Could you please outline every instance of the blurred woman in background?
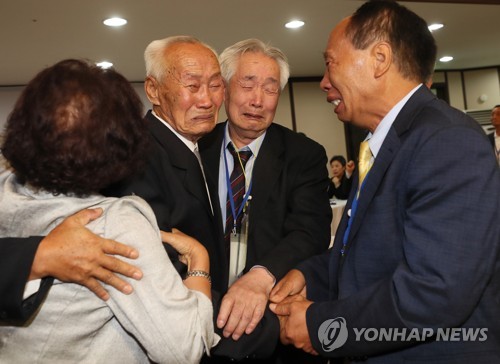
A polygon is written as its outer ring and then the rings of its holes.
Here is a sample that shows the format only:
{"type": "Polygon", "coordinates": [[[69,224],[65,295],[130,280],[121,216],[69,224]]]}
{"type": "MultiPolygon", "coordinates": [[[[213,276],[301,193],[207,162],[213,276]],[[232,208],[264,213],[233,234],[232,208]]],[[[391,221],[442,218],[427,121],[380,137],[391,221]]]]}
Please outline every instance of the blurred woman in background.
{"type": "Polygon", "coordinates": [[[330,199],[334,197],[338,199],[348,199],[352,183],[352,173],[354,169],[354,162],[350,161],[346,164],[346,159],[340,155],[335,155],[330,160],[330,164],[332,176],[330,182],[328,189],[328,193],[330,199]]]}

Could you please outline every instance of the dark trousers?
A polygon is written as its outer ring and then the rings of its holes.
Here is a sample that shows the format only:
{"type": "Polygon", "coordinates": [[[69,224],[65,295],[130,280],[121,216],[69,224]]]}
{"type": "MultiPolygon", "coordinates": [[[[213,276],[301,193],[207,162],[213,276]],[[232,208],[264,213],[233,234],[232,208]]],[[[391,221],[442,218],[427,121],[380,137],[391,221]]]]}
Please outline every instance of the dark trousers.
{"type": "Polygon", "coordinates": [[[222,357],[203,357],[201,364],[226,364],[230,363],[232,364],[236,363],[247,364],[326,364],[328,360],[317,356],[310,355],[292,346],[285,346],[281,344],[278,344],[275,351],[269,358],[263,359],[243,359],[239,361],[222,357]]]}

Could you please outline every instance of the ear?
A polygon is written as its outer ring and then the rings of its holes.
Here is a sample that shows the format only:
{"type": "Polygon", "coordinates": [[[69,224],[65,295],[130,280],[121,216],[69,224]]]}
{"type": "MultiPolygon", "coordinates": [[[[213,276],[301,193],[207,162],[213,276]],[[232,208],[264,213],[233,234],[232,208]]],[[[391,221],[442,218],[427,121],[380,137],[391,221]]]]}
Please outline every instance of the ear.
{"type": "Polygon", "coordinates": [[[158,105],[160,104],[159,95],[158,82],[153,77],[149,76],[148,76],[145,81],[144,86],[145,92],[147,97],[152,104],[153,105],[158,105]]]}
{"type": "Polygon", "coordinates": [[[371,52],[374,62],[374,77],[378,78],[384,75],[390,68],[393,62],[392,57],[392,49],[389,43],[385,42],[377,42],[373,47],[371,52]]]}

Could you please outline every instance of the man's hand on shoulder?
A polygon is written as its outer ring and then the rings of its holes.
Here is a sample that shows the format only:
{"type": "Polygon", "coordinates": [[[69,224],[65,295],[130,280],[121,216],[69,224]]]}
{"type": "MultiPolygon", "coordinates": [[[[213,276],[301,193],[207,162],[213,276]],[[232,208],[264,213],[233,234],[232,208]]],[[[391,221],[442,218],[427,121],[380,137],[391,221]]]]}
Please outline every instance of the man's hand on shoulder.
{"type": "Polygon", "coordinates": [[[63,281],[77,283],[85,286],[103,300],[107,300],[109,295],[100,282],[108,284],[126,294],[130,294],[133,290],[131,285],[115,274],[119,274],[136,279],[142,279],[142,273],[138,268],[112,256],[119,255],[131,259],[135,259],[140,255],[135,249],[112,240],[102,238],[94,234],[84,226],[102,215],[102,209],[88,209],[79,212],[67,218],[47,235],[41,242],[38,248],[34,259],[30,276],[30,280],[51,276],[63,281]]]}

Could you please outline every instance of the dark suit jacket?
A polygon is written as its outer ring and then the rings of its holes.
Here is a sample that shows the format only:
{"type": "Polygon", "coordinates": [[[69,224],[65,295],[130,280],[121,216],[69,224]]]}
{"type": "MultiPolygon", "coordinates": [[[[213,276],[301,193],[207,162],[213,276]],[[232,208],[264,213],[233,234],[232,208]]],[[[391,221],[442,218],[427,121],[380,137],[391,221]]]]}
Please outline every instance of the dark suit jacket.
{"type": "Polygon", "coordinates": [[[498,216],[500,209],[500,174],[485,134],[475,121],[439,100],[425,87],[420,87],[399,113],[385,140],[366,179],[348,239],[346,255],[342,259],[340,252],[355,189],[351,193],[330,254],[314,257],[299,267],[306,277],[308,297],[316,302],[310,306],[306,315],[309,334],[315,349],[323,356],[368,356],[368,363],[402,363],[409,359],[413,363],[464,363],[472,361],[486,363],[500,362],[500,265],[499,261],[500,231],[498,216]],[[379,340],[357,340],[352,328],[416,328],[487,328],[487,341],[429,341],[425,343],[379,340]],[[344,345],[332,351],[323,350],[318,331],[324,321],[343,316],[348,330],[348,338],[344,345]],[[464,174],[464,166],[475,166],[464,174]]]}
{"type": "MultiPolygon", "coordinates": [[[[218,229],[220,219],[217,194],[215,188],[210,188],[214,193],[212,199],[215,216],[211,211],[207,193],[199,163],[192,151],[149,111],[146,117],[152,137],[151,149],[145,170],[132,178],[108,188],[104,193],[111,196],[138,195],[147,201],[155,213],[160,229],[166,231],[176,228],[200,241],[207,249],[210,259],[210,273],[212,277],[212,300],[214,304],[214,321],[217,314],[221,298],[227,290],[228,280],[228,268],[223,241],[218,229]]],[[[268,309],[265,316],[252,335],[245,335],[235,343],[232,339],[223,339],[215,349],[217,355],[238,359],[248,357],[265,357],[272,353],[279,334],[279,322],[268,309]]],[[[168,250],[176,268],[182,270],[175,262],[176,256],[170,247],[168,250]]],[[[220,334],[220,330],[215,330],[220,334]]]]}
{"type": "MultiPolygon", "coordinates": [[[[299,262],[326,249],[330,239],[330,225],[332,216],[327,194],[328,176],[326,166],[327,160],[324,148],[310,139],[277,124],[272,124],[268,129],[253,168],[252,202],[250,206],[247,263],[245,271],[255,265],[261,265],[267,268],[278,280],[299,262]]],[[[214,131],[201,139],[199,143],[203,161],[207,169],[207,177],[213,185],[218,185],[221,149],[226,123],[217,124],[214,131]]],[[[219,220],[219,232],[222,233],[222,220],[219,220]]]]}
{"type": "Polygon", "coordinates": [[[113,186],[105,191],[105,195],[122,196],[132,194],[138,195],[147,201],[154,211],[160,229],[166,231],[176,228],[200,241],[207,249],[210,257],[213,286],[217,291],[224,292],[224,277],[220,268],[224,263],[222,259],[222,249],[220,245],[214,217],[211,211],[207,193],[199,163],[194,154],[186,145],[150,112],[147,112],[146,118],[152,138],[150,154],[144,171],[127,180],[113,186]]]}
{"type": "Polygon", "coordinates": [[[38,307],[48,291],[52,282],[51,278],[43,278],[39,291],[23,301],[23,295],[26,283],[28,279],[35,254],[42,237],[31,237],[29,238],[4,238],[0,239],[0,265],[1,269],[0,276],[0,322],[6,321],[17,324],[21,324],[31,316],[38,307]]]}

